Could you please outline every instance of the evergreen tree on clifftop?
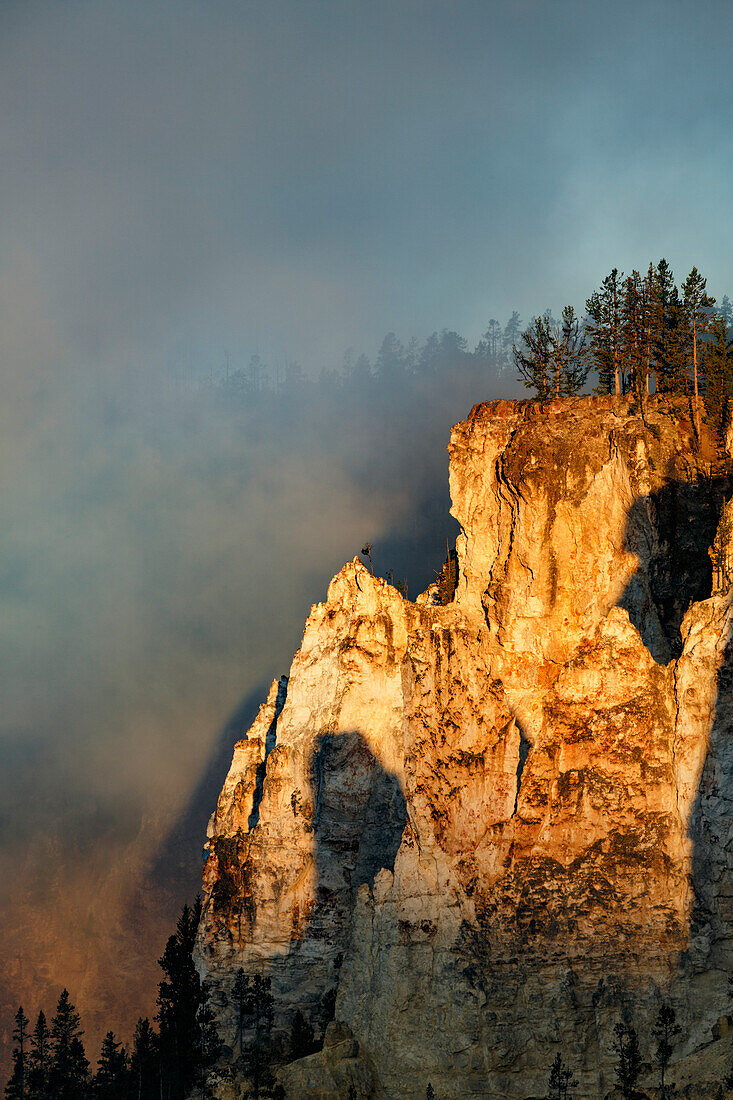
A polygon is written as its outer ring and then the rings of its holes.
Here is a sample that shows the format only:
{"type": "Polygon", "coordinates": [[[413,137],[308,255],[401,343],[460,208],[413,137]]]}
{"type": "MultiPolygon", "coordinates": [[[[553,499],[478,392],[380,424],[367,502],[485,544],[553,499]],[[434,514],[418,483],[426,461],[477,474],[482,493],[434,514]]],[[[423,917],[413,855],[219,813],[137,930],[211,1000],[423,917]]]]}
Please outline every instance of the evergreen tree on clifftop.
{"type": "Polygon", "coordinates": [[[556,322],[549,314],[535,318],[532,324],[522,335],[522,347],[513,346],[514,359],[519,373],[519,379],[526,387],[535,391],[536,398],[543,402],[562,397],[577,395],[583,388],[590,369],[585,356],[585,334],[572,306],[567,305],[562,312],[562,321],[556,322]]]}
{"type": "Polygon", "coordinates": [[[683,295],[683,313],[689,349],[694,398],[697,404],[699,391],[698,374],[701,338],[709,329],[710,309],[715,303],[715,299],[706,294],[706,279],[701,276],[694,266],[682,287],[683,295]]]}
{"type": "Polygon", "coordinates": [[[610,393],[621,394],[620,316],[621,283],[624,273],[620,274],[615,267],[603,281],[600,290],[594,292],[586,301],[587,318],[586,329],[589,341],[589,359],[598,376],[598,388],[601,393],[610,393]]]}

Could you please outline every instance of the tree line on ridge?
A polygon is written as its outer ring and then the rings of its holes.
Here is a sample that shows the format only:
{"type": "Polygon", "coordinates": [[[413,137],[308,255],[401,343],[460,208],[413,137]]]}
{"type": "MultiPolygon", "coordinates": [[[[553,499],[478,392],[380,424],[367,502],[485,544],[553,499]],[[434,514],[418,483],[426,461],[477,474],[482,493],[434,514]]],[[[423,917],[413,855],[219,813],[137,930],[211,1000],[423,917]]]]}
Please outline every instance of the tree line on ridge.
{"type": "Polygon", "coordinates": [[[644,276],[635,270],[627,277],[615,267],[586,301],[586,315],[580,318],[570,304],[564,308],[559,322],[548,313],[535,318],[512,349],[520,379],[541,402],[582,393],[592,372],[596,380],[596,394],[634,394],[642,404],[651,392],[684,395],[694,399],[695,405],[704,396],[707,413],[719,430],[726,418],[733,389],[733,356],[730,343],[733,309],[726,294],[716,311],[716,300],[707,293],[707,281],[694,266],[680,287],[676,285],[670,265],[663,258],[656,264],[650,263],[644,276]]]}

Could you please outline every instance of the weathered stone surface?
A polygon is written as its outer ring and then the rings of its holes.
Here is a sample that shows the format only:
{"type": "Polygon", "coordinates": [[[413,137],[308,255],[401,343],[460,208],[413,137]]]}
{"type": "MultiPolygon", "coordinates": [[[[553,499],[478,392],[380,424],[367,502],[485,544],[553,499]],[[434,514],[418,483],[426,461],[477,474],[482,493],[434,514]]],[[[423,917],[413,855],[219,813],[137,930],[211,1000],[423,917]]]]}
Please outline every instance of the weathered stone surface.
{"type": "Polygon", "coordinates": [[[349,1027],[339,1022],[332,1022],[327,1026],[322,1050],[314,1054],[291,1063],[279,1071],[278,1080],[289,1096],[298,1096],[302,1100],[340,1100],[350,1094],[358,1100],[369,1098],[383,1098],[384,1094],[377,1081],[367,1059],[360,1055],[359,1046],[349,1027]]]}
{"type": "Polygon", "coordinates": [[[354,559],[333,580],[325,602],[313,608],[287,681],[276,685],[247,739],[240,743],[211,824],[198,964],[210,986],[229,1050],[236,1044],[231,988],[238,966],[270,974],[275,1004],[275,1030],[285,1055],[291,1018],[300,1009],[321,1036],[333,1015],[350,1026],[359,1050],[336,1062],[329,1048],[280,1072],[288,1096],[345,1096],[351,1083],[360,1095],[423,1099],[429,1081],[439,1097],[523,1098],[545,1094],[549,1064],[560,1050],[580,1080],[577,1097],[597,1098],[613,1089],[613,1026],[622,1016],[637,1026],[649,1071],[640,1085],[653,1096],[651,1027],[662,997],[672,1001],[683,1029],[672,1061],[700,1077],[684,1087],[718,1090],[722,1059],[693,1059],[710,1044],[732,1001],[726,980],[733,958],[733,656],[729,655],[730,596],[712,592],[710,555],[724,493],[731,494],[726,464],[706,437],[698,448],[685,408],[652,398],[643,420],[625,399],[582,399],[541,407],[505,401],[477,407],[454,430],[450,444],[453,512],[459,522],[457,585],[434,587],[412,603],[354,559]]]}

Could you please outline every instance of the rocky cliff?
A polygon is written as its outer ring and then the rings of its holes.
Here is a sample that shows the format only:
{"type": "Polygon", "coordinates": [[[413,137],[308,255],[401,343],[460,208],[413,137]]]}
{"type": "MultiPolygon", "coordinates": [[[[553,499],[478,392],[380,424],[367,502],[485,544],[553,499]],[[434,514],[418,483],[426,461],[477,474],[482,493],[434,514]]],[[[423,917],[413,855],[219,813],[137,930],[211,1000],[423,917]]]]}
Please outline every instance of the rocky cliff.
{"type": "Polygon", "coordinates": [[[642,417],[627,399],[588,398],[541,406],[510,401],[479,405],[453,431],[449,448],[452,511],[460,526],[452,577],[411,601],[355,559],[333,579],[325,603],[314,606],[288,677],[277,682],[235,755],[210,826],[198,958],[235,1068],[238,1037],[232,985],[239,967],[271,977],[277,1038],[284,1050],[295,1011],[301,1011],[321,1037],[332,1018],[351,1029],[331,1030],[325,1050],[282,1071],[281,1081],[291,1097],[371,1096],[424,1098],[429,1081],[439,1097],[521,1098],[546,1095],[548,1066],[559,1051],[579,1077],[578,1098],[605,1095],[613,1086],[613,1026],[622,1018],[639,1029],[643,1056],[652,1061],[651,1025],[663,997],[674,1006],[681,1028],[670,1076],[712,1097],[724,1071],[733,943],[733,662],[727,650],[732,612],[719,550],[710,555],[729,482],[729,462],[704,432],[699,438],[683,404],[651,398],[642,417]]]}

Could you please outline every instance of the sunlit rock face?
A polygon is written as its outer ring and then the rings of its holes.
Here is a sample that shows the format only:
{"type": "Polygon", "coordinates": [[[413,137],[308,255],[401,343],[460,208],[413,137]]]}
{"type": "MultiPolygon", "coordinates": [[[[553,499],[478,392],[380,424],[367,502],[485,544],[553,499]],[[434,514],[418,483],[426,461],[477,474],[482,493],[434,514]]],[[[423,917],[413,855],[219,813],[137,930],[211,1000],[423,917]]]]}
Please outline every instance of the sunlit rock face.
{"type": "MultiPolygon", "coordinates": [[[[459,522],[457,586],[448,603],[441,585],[410,602],[356,559],[335,576],[324,603],[313,608],[287,680],[276,682],[247,738],[239,743],[211,825],[198,955],[233,1063],[238,1042],[232,987],[238,967],[272,977],[276,1035],[284,1046],[297,1009],[321,1036],[332,1017],[351,1028],[347,1077],[359,1096],[424,1098],[429,1081],[439,1096],[521,1098],[545,1095],[549,1066],[558,1050],[576,1071],[579,1097],[598,1097],[613,1088],[612,1027],[623,1017],[638,1029],[653,1086],[651,1027],[662,996],[672,1001],[683,1029],[673,1057],[680,1082],[699,1078],[700,1097],[712,1095],[723,1077],[722,1056],[699,1057],[699,1049],[719,1036],[731,1001],[727,978],[733,959],[733,661],[727,653],[731,616],[727,591],[712,595],[710,550],[729,483],[727,462],[707,436],[697,439],[686,407],[652,397],[642,418],[627,399],[596,398],[538,406],[510,401],[479,405],[453,432],[449,449],[453,514],[459,522]]],[[[334,1056],[291,1064],[282,1081],[291,1097],[340,1097],[334,1056]]]]}

